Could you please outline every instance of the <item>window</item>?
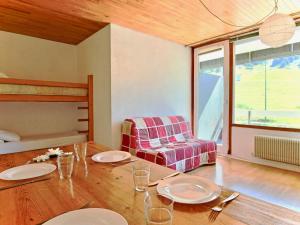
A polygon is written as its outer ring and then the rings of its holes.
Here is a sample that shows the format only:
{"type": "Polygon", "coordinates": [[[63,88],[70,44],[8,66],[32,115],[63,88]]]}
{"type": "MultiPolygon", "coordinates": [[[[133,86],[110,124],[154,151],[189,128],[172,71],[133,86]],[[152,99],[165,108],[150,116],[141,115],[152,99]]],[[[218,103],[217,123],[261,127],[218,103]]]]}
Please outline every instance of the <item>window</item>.
{"type": "Polygon", "coordinates": [[[222,144],[223,127],[224,103],[224,70],[223,66],[224,62],[224,51],[221,47],[213,50],[206,52],[205,51],[198,55],[199,62],[197,85],[198,89],[197,92],[198,107],[197,112],[197,137],[201,139],[210,140],[215,140],[218,144],[222,144]]]}
{"type": "Polygon", "coordinates": [[[257,37],[245,39],[235,42],[235,66],[234,89],[234,124],[240,124],[275,127],[294,128],[300,128],[300,37],[300,30],[297,31],[292,41],[285,46],[278,48],[269,48],[261,43],[257,37]]]}

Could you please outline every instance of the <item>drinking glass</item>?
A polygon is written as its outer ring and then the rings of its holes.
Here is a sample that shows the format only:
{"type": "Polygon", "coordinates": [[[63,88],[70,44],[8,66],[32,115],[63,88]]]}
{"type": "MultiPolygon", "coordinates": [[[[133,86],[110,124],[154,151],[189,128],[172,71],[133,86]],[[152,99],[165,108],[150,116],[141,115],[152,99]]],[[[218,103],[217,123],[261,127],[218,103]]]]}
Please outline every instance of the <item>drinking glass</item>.
{"type": "Polygon", "coordinates": [[[143,191],[147,190],[149,182],[150,172],[150,166],[151,165],[140,162],[136,162],[138,163],[134,163],[132,167],[133,167],[133,178],[136,192],[137,191],[143,191]]]}
{"type": "Polygon", "coordinates": [[[173,217],[173,209],[174,201],[169,197],[167,197],[155,192],[146,192],[146,194],[144,202],[145,215],[146,223],[148,225],[172,225],[173,217]]]}
{"type": "Polygon", "coordinates": [[[87,151],[87,142],[83,142],[85,143],[80,143],[74,144],[74,149],[76,157],[76,160],[79,161],[80,161],[81,158],[84,162],[86,157],[87,151]]]}
{"type": "Polygon", "coordinates": [[[64,179],[67,178],[67,179],[71,178],[72,173],[73,171],[74,157],[73,153],[65,153],[58,156],[57,161],[58,168],[60,179],[64,179]]]}

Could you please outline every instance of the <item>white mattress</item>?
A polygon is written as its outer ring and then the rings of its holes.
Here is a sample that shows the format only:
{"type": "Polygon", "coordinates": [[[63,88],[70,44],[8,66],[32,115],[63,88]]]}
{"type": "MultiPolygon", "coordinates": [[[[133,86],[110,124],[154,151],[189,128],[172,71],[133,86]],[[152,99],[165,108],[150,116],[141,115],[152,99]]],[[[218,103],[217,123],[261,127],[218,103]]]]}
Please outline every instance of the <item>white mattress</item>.
{"type": "Polygon", "coordinates": [[[11,94],[32,95],[52,95],[73,96],[87,96],[87,89],[81,88],[60,87],[51,87],[34,85],[30,85],[12,84],[0,84],[0,94],[11,94]]]}
{"type": "Polygon", "coordinates": [[[70,145],[71,144],[83,142],[87,140],[87,135],[85,134],[79,134],[75,131],[71,131],[71,132],[42,135],[30,136],[26,137],[22,137],[22,140],[19,142],[12,142],[0,143],[0,154],[4,154],[34,150],[53,147],[70,145]]]}

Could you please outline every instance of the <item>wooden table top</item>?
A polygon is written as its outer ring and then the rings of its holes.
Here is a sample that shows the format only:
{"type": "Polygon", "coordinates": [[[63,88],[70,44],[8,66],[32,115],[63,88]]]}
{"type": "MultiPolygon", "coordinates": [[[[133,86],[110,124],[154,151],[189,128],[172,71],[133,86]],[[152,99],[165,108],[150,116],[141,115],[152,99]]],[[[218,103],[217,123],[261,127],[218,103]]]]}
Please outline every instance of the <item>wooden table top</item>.
{"type": "MultiPolygon", "coordinates": [[[[89,144],[87,162],[87,171],[82,163],[75,163],[73,176],[70,181],[59,179],[57,170],[50,175],[51,179],[14,188],[0,191],[0,225],[28,225],[37,224],[43,221],[48,220],[64,212],[78,209],[88,202],[92,202],[91,207],[107,208],[117,212],[124,216],[130,225],[145,225],[143,203],[144,193],[135,192],[133,186],[133,182],[130,163],[116,166],[109,164],[104,164],[93,162],[90,156],[98,152],[109,150],[108,148],[99,145],[89,144]]],[[[232,193],[224,188],[220,198],[212,202],[205,204],[192,205],[174,204],[174,220],[173,225],[204,225],[208,224],[225,225],[247,224],[256,225],[293,225],[300,224],[300,217],[299,213],[277,206],[249,197],[241,195],[234,201],[227,205],[214,222],[209,222],[210,208],[215,205],[221,200],[232,193]]],[[[45,152],[45,150],[3,155],[0,156],[0,171],[23,164],[30,159],[45,152]]],[[[151,180],[155,180],[171,173],[175,171],[146,161],[145,163],[151,163],[151,180]]],[[[4,181],[0,180],[0,187],[15,183],[15,181],[4,181]]],[[[71,146],[63,148],[68,150],[72,150],[71,146]]],[[[183,174],[179,176],[187,176],[189,175],[183,174]]],[[[55,163],[54,159],[51,163],[55,163]]]]}

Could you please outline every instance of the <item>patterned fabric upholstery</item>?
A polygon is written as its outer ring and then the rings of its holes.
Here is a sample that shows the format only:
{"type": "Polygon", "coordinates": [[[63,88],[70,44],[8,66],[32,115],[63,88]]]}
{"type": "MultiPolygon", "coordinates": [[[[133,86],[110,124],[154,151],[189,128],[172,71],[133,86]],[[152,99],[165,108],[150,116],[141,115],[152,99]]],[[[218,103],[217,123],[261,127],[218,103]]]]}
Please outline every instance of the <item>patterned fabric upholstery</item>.
{"type": "Polygon", "coordinates": [[[211,164],[216,162],[216,143],[212,141],[198,140],[193,137],[190,125],[182,116],[170,116],[168,117],[146,117],[130,119],[125,120],[122,127],[122,150],[152,162],[183,172],[191,170],[205,164],[211,164]]]}

